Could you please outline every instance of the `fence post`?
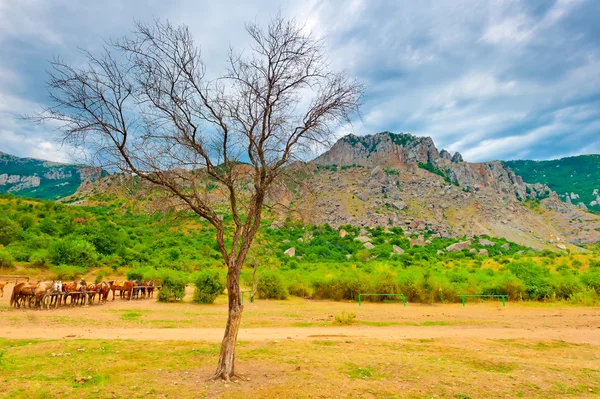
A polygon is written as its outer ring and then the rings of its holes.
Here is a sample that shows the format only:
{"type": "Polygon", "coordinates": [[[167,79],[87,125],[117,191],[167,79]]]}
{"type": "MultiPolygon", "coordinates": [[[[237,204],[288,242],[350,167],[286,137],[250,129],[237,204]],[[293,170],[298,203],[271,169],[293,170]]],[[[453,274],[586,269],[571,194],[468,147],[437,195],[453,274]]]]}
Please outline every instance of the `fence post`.
{"type": "Polygon", "coordinates": [[[358,305],[361,306],[361,294],[359,294],[358,297],[358,305]]]}
{"type": "Polygon", "coordinates": [[[465,297],[464,295],[460,296],[462,297],[462,307],[465,307],[465,297]]]}
{"type": "Polygon", "coordinates": [[[501,296],[503,307],[505,307],[505,296],[503,295],[501,296]]]}
{"type": "Polygon", "coordinates": [[[403,301],[404,307],[408,306],[407,305],[407,303],[404,295],[402,294],[401,293],[401,297],[403,301]]]}

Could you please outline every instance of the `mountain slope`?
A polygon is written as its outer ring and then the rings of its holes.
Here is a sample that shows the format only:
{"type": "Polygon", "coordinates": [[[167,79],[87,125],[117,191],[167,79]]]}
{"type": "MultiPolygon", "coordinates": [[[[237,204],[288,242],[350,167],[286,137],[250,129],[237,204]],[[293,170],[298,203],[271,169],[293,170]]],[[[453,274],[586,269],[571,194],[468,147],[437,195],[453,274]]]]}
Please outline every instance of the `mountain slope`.
{"type": "Polygon", "coordinates": [[[539,248],[554,248],[568,242],[578,245],[600,241],[600,218],[561,201],[556,193],[542,183],[529,184],[499,161],[478,163],[464,162],[458,153],[452,156],[446,151],[438,151],[430,138],[384,132],[368,136],[347,136],[339,140],[333,147],[305,167],[311,175],[294,200],[300,217],[311,222],[326,222],[334,226],[349,224],[368,226],[401,226],[413,234],[428,231],[445,236],[478,235],[485,234],[506,238],[524,245],[539,248]]]}
{"type": "MultiPolygon", "coordinates": [[[[452,155],[436,148],[431,138],[384,132],[367,136],[347,136],[341,139],[327,152],[308,163],[296,163],[288,168],[285,177],[274,185],[267,199],[269,206],[269,219],[275,219],[278,224],[293,221],[309,224],[329,224],[335,227],[346,225],[370,227],[401,227],[419,246],[426,243],[417,237],[467,237],[485,235],[504,238],[528,247],[540,248],[565,249],[564,245],[583,245],[600,241],[600,218],[561,200],[556,193],[543,184],[529,184],[499,161],[476,163],[464,162],[459,153],[452,155]]],[[[116,198],[122,207],[134,206],[150,212],[183,208],[176,198],[162,195],[153,187],[131,176],[115,174],[93,183],[82,184],[77,193],[64,201],[74,204],[105,206],[116,198]]],[[[208,197],[226,212],[226,198],[215,183],[211,181],[208,197]]]]}
{"type": "Polygon", "coordinates": [[[561,199],[577,204],[582,203],[591,210],[600,212],[600,155],[584,155],[546,161],[519,160],[502,162],[507,166],[529,183],[540,183],[548,185],[553,191],[557,192],[561,199]]]}
{"type": "Polygon", "coordinates": [[[32,158],[22,158],[0,152],[0,192],[17,194],[17,195],[42,199],[58,199],[74,194],[83,181],[97,179],[103,173],[100,169],[80,165],[56,163],[32,158]]]}

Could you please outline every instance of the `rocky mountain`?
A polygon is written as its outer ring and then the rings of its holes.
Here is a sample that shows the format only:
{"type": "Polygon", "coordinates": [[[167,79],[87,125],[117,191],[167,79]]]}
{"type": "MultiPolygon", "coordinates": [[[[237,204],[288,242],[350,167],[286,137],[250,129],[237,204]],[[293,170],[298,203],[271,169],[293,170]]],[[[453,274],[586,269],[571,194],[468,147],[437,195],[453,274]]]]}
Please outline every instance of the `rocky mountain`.
{"type": "Polygon", "coordinates": [[[30,158],[22,158],[0,152],[0,193],[12,193],[22,196],[44,199],[57,199],[69,196],[76,192],[82,182],[97,180],[103,173],[100,169],[79,165],[58,163],[30,158]]]}
{"type": "MultiPolygon", "coordinates": [[[[559,195],[545,184],[524,180],[502,161],[472,163],[464,161],[460,154],[437,149],[431,138],[384,132],[366,136],[347,136],[339,140],[331,149],[310,162],[302,163],[298,162],[289,167],[285,176],[273,186],[268,198],[271,205],[265,217],[278,225],[290,220],[314,224],[328,223],[336,228],[343,225],[392,227],[401,226],[414,245],[426,245],[430,237],[468,237],[486,235],[505,238],[510,241],[533,248],[564,249],[600,242],[600,217],[561,199],[559,195]]],[[[114,174],[92,182],[82,183],[77,193],[64,200],[74,205],[110,206],[112,198],[117,198],[122,208],[136,207],[152,212],[181,207],[176,199],[163,196],[154,188],[137,179],[120,174],[114,174]]],[[[222,191],[213,187],[207,195],[226,209],[222,191]]]]}
{"type": "Polygon", "coordinates": [[[510,169],[504,166],[502,162],[498,161],[475,163],[464,162],[460,153],[451,154],[445,150],[438,151],[431,137],[418,137],[403,133],[397,134],[389,132],[384,132],[373,135],[361,136],[348,135],[342,138],[328,151],[316,158],[313,162],[318,165],[335,165],[345,167],[356,165],[368,167],[395,168],[405,168],[409,165],[414,164],[433,173],[444,177],[450,183],[472,190],[477,191],[485,187],[493,189],[502,195],[515,196],[518,200],[534,199],[549,196],[550,190],[547,186],[537,183],[532,184],[526,183],[510,169]]]}
{"type": "Polygon", "coordinates": [[[512,170],[499,161],[475,163],[464,162],[459,153],[452,155],[444,150],[438,151],[431,138],[385,132],[369,136],[347,136],[339,140],[330,150],[303,166],[302,171],[308,175],[290,203],[295,211],[282,216],[290,218],[296,215],[303,221],[314,223],[328,223],[334,226],[349,224],[367,226],[401,226],[411,234],[417,236],[427,232],[444,236],[469,236],[485,234],[502,237],[524,245],[539,248],[557,248],[569,243],[578,245],[600,241],[600,218],[560,199],[548,186],[540,183],[527,183],[512,170]]]}
{"type": "Polygon", "coordinates": [[[545,184],[558,194],[563,201],[572,203],[583,209],[589,208],[592,212],[600,213],[600,155],[592,154],[563,158],[555,160],[542,161],[520,160],[502,162],[529,183],[537,182],[545,184]]]}

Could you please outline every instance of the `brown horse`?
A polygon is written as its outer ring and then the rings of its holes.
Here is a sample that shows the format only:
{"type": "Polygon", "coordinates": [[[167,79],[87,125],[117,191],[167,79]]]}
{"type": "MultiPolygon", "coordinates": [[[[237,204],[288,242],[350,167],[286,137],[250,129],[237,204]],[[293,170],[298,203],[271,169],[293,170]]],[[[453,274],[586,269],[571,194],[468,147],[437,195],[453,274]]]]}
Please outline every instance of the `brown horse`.
{"type": "Polygon", "coordinates": [[[102,282],[97,285],[98,293],[99,303],[106,303],[107,301],[108,296],[111,290],[112,282],[102,282]]]}
{"type": "Polygon", "coordinates": [[[34,295],[35,294],[35,290],[38,284],[36,283],[24,282],[15,285],[12,292],[10,302],[10,306],[21,307],[21,305],[25,305],[25,301],[28,300],[29,307],[31,307],[31,303],[34,295]]]}
{"type": "Polygon", "coordinates": [[[9,282],[7,281],[4,283],[0,283],[0,297],[3,297],[4,293],[4,291],[3,291],[5,286],[9,284],[9,282]]]}
{"type": "Polygon", "coordinates": [[[113,302],[115,299],[115,292],[119,290],[120,296],[123,300],[126,296],[129,301],[132,298],[133,290],[137,285],[134,281],[123,281],[125,282],[114,281],[111,285],[111,289],[113,293],[113,302]]]}

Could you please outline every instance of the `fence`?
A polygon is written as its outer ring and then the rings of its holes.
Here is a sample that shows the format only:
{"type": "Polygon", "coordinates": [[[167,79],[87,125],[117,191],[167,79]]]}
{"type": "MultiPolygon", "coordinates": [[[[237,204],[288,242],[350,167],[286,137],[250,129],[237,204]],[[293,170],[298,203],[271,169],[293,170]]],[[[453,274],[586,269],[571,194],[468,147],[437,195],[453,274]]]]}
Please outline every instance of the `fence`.
{"type": "Polygon", "coordinates": [[[369,293],[362,294],[362,293],[358,295],[358,305],[361,306],[361,297],[368,296],[400,296],[402,300],[405,307],[407,306],[407,303],[404,295],[402,294],[367,294],[369,293]]]}

